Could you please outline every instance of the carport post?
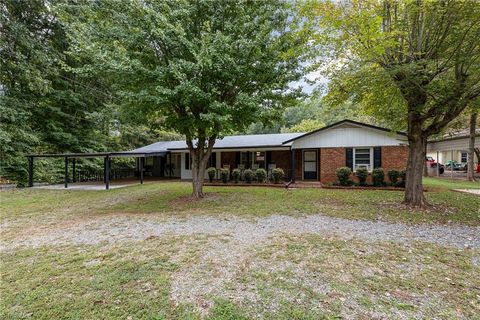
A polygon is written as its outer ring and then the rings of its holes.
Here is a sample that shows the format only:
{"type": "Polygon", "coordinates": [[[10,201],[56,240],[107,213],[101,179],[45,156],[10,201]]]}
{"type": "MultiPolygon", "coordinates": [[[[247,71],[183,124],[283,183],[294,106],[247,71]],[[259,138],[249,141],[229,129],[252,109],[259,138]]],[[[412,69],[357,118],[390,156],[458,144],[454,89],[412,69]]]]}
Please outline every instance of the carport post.
{"type": "Polygon", "coordinates": [[[290,179],[294,184],[295,180],[295,149],[291,149],[291,168],[290,179]]]}
{"type": "Polygon", "coordinates": [[[451,177],[453,180],[453,155],[454,153],[452,149],[451,152],[451,163],[450,161],[451,167],[451,177]]]}
{"type": "Polygon", "coordinates": [[[142,156],[139,160],[140,164],[139,162],[140,176],[140,183],[143,184],[144,180],[144,163],[145,158],[143,157],[142,156]]]}
{"type": "Polygon", "coordinates": [[[106,190],[110,189],[109,188],[109,179],[110,163],[110,159],[108,155],[105,157],[105,161],[104,172],[105,182],[106,190]]]}
{"type": "Polygon", "coordinates": [[[35,157],[31,156],[29,157],[28,158],[28,185],[29,187],[33,187],[33,178],[34,162],[34,158],[35,157]]]}
{"type": "Polygon", "coordinates": [[[76,181],[76,158],[73,158],[72,161],[72,182],[75,183],[76,181]]]}
{"type": "Polygon", "coordinates": [[[439,151],[437,151],[436,162],[437,162],[436,169],[436,174],[438,178],[439,176],[439,164],[440,166],[439,159],[439,151]]]}
{"type": "Polygon", "coordinates": [[[67,188],[68,188],[68,157],[65,157],[65,166],[64,170],[65,168],[64,177],[64,187],[67,188]]]}
{"type": "Polygon", "coordinates": [[[107,181],[106,177],[107,167],[107,157],[104,157],[104,163],[103,178],[103,182],[106,183],[107,181]]]}

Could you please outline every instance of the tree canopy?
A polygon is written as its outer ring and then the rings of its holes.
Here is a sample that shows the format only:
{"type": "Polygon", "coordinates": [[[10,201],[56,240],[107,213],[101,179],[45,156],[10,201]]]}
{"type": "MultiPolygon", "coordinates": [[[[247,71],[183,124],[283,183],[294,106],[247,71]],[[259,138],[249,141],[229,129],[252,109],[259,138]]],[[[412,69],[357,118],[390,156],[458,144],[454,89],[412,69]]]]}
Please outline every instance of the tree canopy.
{"type": "MultiPolygon", "coordinates": [[[[160,123],[164,127],[184,135],[192,156],[195,182],[203,181],[204,168],[216,138],[235,131],[244,130],[252,123],[259,120],[266,122],[274,118],[289,100],[295,98],[296,92],[289,88],[289,83],[302,76],[302,50],[307,39],[298,30],[295,12],[287,1],[274,0],[262,1],[226,1],[220,6],[214,1],[180,1],[140,1],[122,2],[114,1],[86,2],[82,5],[66,5],[62,7],[62,19],[68,26],[71,44],[71,55],[91,62],[75,70],[79,74],[99,74],[108,79],[121,97],[125,108],[133,117],[144,116],[160,123]]],[[[201,185],[195,194],[201,196],[201,185]]]]}
{"type": "Polygon", "coordinates": [[[407,189],[404,200],[409,204],[421,206],[425,205],[421,180],[427,137],[440,132],[470,104],[480,97],[480,2],[471,0],[459,1],[429,1],[415,0],[401,1],[352,0],[348,1],[309,3],[304,11],[319,23],[317,38],[318,45],[330,54],[335,63],[328,64],[327,72],[332,79],[330,95],[331,100],[344,101],[349,99],[359,103],[375,117],[407,129],[410,150],[407,168],[407,189]]]}

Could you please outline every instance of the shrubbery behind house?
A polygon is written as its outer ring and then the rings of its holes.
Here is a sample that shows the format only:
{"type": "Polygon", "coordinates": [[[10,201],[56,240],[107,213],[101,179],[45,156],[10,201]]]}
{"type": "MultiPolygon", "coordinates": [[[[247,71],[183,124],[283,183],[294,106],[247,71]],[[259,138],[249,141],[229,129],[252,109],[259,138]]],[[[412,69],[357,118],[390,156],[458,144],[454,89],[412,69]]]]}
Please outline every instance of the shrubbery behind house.
{"type": "Polygon", "coordinates": [[[246,169],[244,172],[244,177],[247,183],[251,183],[253,179],[254,173],[251,169],[246,169]]]}
{"type": "Polygon", "coordinates": [[[284,176],[284,170],[281,168],[276,168],[272,170],[272,178],[274,183],[276,184],[280,183],[280,181],[284,176]]]}
{"type": "Polygon", "coordinates": [[[355,175],[358,177],[359,181],[359,185],[362,186],[366,186],[366,182],[368,175],[368,170],[365,168],[359,168],[358,170],[357,168],[355,175]]]}
{"type": "Polygon", "coordinates": [[[220,173],[221,179],[223,183],[227,183],[228,181],[229,175],[230,173],[228,169],[223,168],[223,169],[220,170],[220,173]]]}
{"type": "Polygon", "coordinates": [[[241,170],[237,168],[232,171],[232,177],[235,183],[238,183],[240,179],[241,174],[241,170]]]}
{"type": "Polygon", "coordinates": [[[343,186],[348,186],[352,184],[352,182],[350,179],[350,175],[352,174],[352,170],[348,167],[341,167],[336,170],[336,174],[340,185],[343,186]]]}
{"type": "Polygon", "coordinates": [[[257,182],[262,183],[264,183],[265,182],[267,177],[267,173],[265,169],[261,168],[260,168],[256,170],[255,173],[257,180],[257,182]]]}
{"type": "Polygon", "coordinates": [[[383,186],[385,185],[384,181],[385,175],[384,170],[381,168],[377,168],[372,170],[372,177],[373,185],[377,187],[383,186]]]}
{"type": "Polygon", "coordinates": [[[209,182],[212,183],[214,178],[215,178],[216,172],[216,168],[212,167],[210,167],[207,169],[207,173],[209,178],[209,182]]]}

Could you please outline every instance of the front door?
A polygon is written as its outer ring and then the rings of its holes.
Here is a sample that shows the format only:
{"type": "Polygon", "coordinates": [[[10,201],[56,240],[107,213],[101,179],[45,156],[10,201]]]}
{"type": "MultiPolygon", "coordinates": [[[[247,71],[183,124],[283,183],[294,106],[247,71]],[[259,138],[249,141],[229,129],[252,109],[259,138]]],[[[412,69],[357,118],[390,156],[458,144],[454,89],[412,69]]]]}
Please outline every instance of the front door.
{"type": "Polygon", "coordinates": [[[317,151],[315,150],[305,150],[303,153],[303,178],[306,180],[317,180],[317,167],[318,169],[317,160],[317,151]]]}

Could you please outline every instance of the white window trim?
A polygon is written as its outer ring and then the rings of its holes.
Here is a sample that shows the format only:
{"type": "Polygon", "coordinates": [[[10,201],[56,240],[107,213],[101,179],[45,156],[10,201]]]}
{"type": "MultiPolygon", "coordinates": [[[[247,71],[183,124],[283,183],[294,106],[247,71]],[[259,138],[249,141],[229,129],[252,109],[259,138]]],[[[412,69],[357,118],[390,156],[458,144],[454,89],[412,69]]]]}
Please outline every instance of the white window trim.
{"type": "Polygon", "coordinates": [[[353,148],[353,157],[352,161],[353,167],[353,172],[356,172],[357,168],[356,161],[356,149],[369,149],[370,151],[370,163],[367,168],[368,172],[372,172],[374,165],[374,151],[373,153],[374,148],[372,147],[360,147],[358,148],[353,148]]]}

